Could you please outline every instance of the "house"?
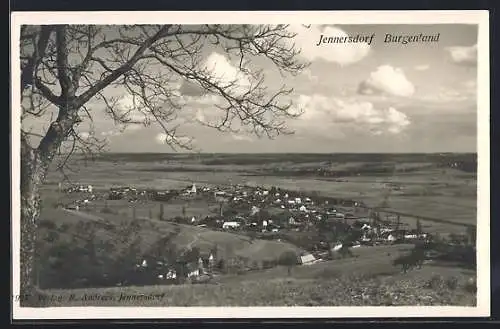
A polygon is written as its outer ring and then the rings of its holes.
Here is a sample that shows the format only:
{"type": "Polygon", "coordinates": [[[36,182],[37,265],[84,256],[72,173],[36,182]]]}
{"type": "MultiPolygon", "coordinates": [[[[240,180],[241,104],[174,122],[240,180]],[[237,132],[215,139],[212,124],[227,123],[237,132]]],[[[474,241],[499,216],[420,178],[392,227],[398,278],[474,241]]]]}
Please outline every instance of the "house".
{"type": "Polygon", "coordinates": [[[316,258],[311,254],[305,254],[300,256],[300,264],[305,265],[309,265],[315,262],[316,260],[316,258]]]}
{"type": "Polygon", "coordinates": [[[200,275],[200,271],[197,267],[196,269],[190,269],[188,272],[187,277],[190,278],[194,278],[199,276],[200,275]]]}
{"type": "Polygon", "coordinates": [[[300,211],[305,212],[307,211],[307,209],[303,204],[299,209],[300,211]]]}
{"type": "Polygon", "coordinates": [[[342,243],[339,243],[335,245],[332,249],[332,251],[337,251],[341,249],[343,245],[342,243]]]}
{"type": "Polygon", "coordinates": [[[231,228],[234,229],[240,227],[240,223],[233,221],[229,222],[224,222],[222,226],[223,229],[227,229],[231,228]]]}
{"type": "Polygon", "coordinates": [[[391,232],[390,235],[389,233],[385,239],[387,242],[392,243],[396,241],[397,239],[391,232]]]}
{"type": "Polygon", "coordinates": [[[170,280],[176,279],[177,275],[176,276],[176,271],[174,270],[170,270],[166,273],[165,278],[165,279],[170,280]]]}

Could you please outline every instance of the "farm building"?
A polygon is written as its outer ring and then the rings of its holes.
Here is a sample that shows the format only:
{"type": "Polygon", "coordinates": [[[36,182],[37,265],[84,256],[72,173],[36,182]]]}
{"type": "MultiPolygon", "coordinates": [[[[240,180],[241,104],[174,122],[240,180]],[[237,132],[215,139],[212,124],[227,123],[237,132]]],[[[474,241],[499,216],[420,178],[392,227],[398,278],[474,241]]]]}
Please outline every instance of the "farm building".
{"type": "Polygon", "coordinates": [[[305,265],[309,265],[315,262],[316,260],[316,258],[311,254],[305,254],[300,256],[300,264],[305,265]]]}
{"type": "Polygon", "coordinates": [[[224,222],[222,226],[223,229],[237,228],[240,227],[240,223],[233,221],[229,222],[224,222]]]}

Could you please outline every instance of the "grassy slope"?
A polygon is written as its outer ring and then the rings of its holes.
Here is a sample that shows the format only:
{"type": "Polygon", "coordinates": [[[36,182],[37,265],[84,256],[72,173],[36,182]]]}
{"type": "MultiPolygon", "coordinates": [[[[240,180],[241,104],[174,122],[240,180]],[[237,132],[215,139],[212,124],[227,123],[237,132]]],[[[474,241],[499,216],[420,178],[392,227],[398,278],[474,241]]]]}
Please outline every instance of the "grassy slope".
{"type": "Polygon", "coordinates": [[[60,301],[53,301],[47,304],[51,306],[197,306],[339,306],[362,305],[454,305],[471,306],[475,305],[475,294],[466,291],[465,286],[468,279],[474,276],[474,272],[441,265],[426,264],[422,269],[403,274],[391,265],[391,260],[400,253],[408,249],[408,246],[388,246],[375,248],[359,249],[354,251],[358,258],[332,261],[306,266],[296,267],[289,278],[286,269],[281,267],[263,271],[254,272],[244,275],[221,276],[216,279],[216,284],[185,285],[179,286],[153,286],[95,289],[53,290],[44,291],[50,295],[62,296],[60,301]],[[142,295],[162,295],[161,298],[146,300],[120,300],[121,295],[142,295]],[[111,300],[89,301],[82,301],[83,296],[108,296],[111,300]],[[446,285],[453,280],[457,280],[456,287],[446,285]],[[433,286],[427,286],[434,277],[433,286]]]}
{"type": "MultiPolygon", "coordinates": [[[[179,228],[180,232],[173,240],[174,244],[181,249],[189,245],[198,247],[203,251],[207,251],[216,245],[225,258],[237,256],[246,257],[254,260],[261,261],[267,259],[275,259],[282,253],[287,250],[292,250],[299,251],[298,248],[288,243],[283,242],[260,240],[251,241],[248,237],[230,233],[210,230],[193,226],[178,224],[156,220],[142,219],[137,219],[140,223],[137,235],[141,236],[141,249],[144,253],[159,239],[179,228]]],[[[75,212],[59,209],[47,209],[41,213],[41,218],[52,221],[59,225],[65,223],[70,225],[68,231],[60,234],[62,240],[69,234],[73,234],[75,226],[79,221],[89,221],[93,220],[111,223],[117,225],[121,222],[127,222],[132,220],[126,217],[109,214],[89,214],[82,212],[75,212]]],[[[112,240],[119,245],[117,232],[113,229],[103,227],[99,229],[99,237],[105,240],[112,240]]],[[[117,245],[117,250],[120,250],[122,246],[117,245]]]]}

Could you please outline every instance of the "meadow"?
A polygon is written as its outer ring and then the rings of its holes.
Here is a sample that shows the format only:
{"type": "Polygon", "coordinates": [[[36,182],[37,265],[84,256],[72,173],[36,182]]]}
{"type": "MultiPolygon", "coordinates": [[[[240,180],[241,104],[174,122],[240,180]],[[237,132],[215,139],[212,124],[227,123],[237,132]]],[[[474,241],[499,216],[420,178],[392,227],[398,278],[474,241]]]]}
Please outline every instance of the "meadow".
{"type": "MultiPolygon", "coordinates": [[[[467,225],[476,225],[477,191],[477,179],[475,171],[469,168],[476,158],[473,154],[300,154],[204,154],[200,155],[174,154],[106,154],[84,167],[76,157],[72,166],[78,170],[70,175],[74,182],[92,185],[97,188],[108,189],[114,186],[134,186],[138,188],[172,189],[181,188],[193,183],[212,186],[238,184],[268,187],[274,186],[290,190],[305,191],[319,195],[342,198],[348,198],[362,201],[368,206],[401,215],[403,223],[414,225],[416,218],[420,218],[423,224],[433,231],[445,234],[450,233],[462,233],[467,225]],[[345,176],[317,176],[317,170],[327,170],[334,173],[338,170],[345,176]],[[453,168],[448,164],[463,163],[463,168],[453,168]],[[392,168],[389,172],[381,174],[378,168],[392,168]],[[305,167],[312,168],[305,174],[300,170],[305,167]],[[282,176],[280,168],[286,168],[287,174],[282,176]],[[397,190],[390,187],[397,184],[397,190]]],[[[62,177],[53,171],[48,178],[49,191],[62,177]]],[[[200,211],[196,212],[193,206],[193,215],[199,215],[200,211]]]]}

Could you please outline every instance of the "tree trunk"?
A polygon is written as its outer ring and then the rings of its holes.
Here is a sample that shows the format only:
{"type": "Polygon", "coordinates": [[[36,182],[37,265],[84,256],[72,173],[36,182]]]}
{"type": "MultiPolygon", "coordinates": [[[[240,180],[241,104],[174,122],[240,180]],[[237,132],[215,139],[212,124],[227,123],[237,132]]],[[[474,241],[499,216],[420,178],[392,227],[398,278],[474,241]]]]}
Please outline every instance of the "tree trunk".
{"type": "Polygon", "coordinates": [[[41,209],[39,188],[45,179],[46,171],[46,166],[42,164],[34,150],[24,148],[21,153],[21,179],[20,236],[20,243],[21,247],[20,254],[20,294],[31,298],[21,300],[21,306],[34,306],[38,298],[37,294],[35,264],[37,233],[37,222],[41,209]]]}

